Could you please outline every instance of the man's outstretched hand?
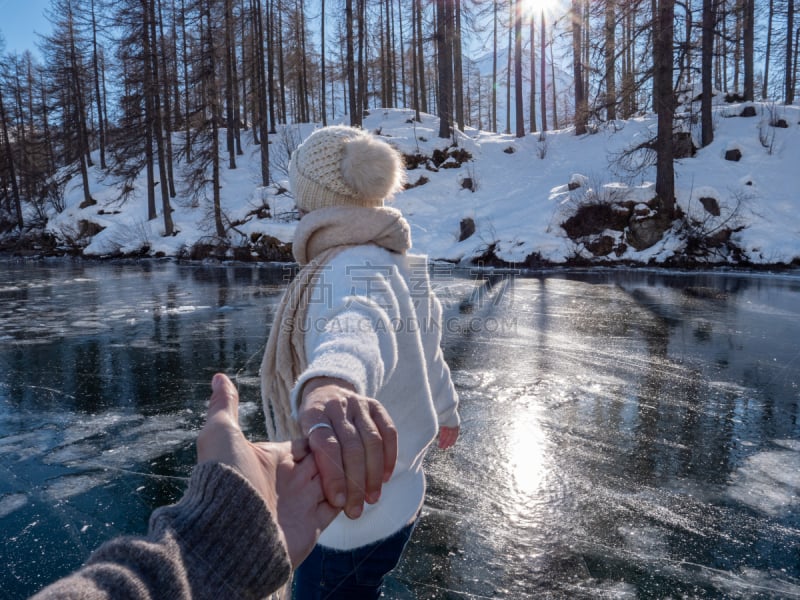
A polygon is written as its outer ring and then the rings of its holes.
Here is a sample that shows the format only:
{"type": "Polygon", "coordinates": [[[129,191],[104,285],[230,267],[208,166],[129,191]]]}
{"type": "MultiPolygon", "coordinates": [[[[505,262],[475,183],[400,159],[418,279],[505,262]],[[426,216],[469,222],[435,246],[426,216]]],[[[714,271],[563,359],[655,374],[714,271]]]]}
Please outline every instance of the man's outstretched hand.
{"type": "Polygon", "coordinates": [[[316,463],[306,440],[280,443],[251,443],[244,436],[239,426],[238,415],[239,400],[238,391],[227,376],[217,373],[212,380],[212,391],[205,425],[199,434],[197,442],[198,462],[220,462],[237,469],[262,496],[281,529],[292,565],[297,566],[312,550],[322,530],[332,521],[339,511],[326,501],[316,463]]]}

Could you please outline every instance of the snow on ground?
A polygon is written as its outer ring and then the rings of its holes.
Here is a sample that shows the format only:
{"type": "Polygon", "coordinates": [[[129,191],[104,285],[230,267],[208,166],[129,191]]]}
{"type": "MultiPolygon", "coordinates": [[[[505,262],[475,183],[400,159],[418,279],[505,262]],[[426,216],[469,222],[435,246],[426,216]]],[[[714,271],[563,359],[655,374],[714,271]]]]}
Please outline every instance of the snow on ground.
{"type": "MultiPolygon", "coordinates": [[[[654,196],[654,167],[634,175],[620,168],[618,157],[624,150],[655,136],[655,116],[599,125],[594,133],[578,137],[572,129],[527,135],[523,138],[468,129],[456,135],[456,143],[474,157],[459,168],[441,168],[435,173],[422,166],[407,172],[410,184],[427,177],[428,182],[400,193],[393,204],[405,214],[411,224],[415,250],[436,259],[468,262],[482,256],[490,246],[499,259],[519,263],[534,252],[550,262],[562,263],[582,253],[559,226],[589,194],[596,200],[623,198],[645,203],[654,196]],[[475,222],[475,234],[459,242],[460,222],[469,217],[475,222]],[[570,182],[582,184],[576,192],[568,189],[570,182]],[[465,178],[472,179],[472,190],[464,187],[465,178]]],[[[744,228],[732,237],[750,262],[762,264],[789,263],[800,258],[800,107],[755,104],[756,117],[739,117],[744,105],[715,106],[715,141],[694,156],[676,161],[676,195],[679,206],[711,231],[721,227],[744,228]],[[712,217],[702,206],[700,198],[715,198],[721,215],[712,217]],[[725,153],[737,148],[743,156],[738,162],[726,160],[725,153]],[[779,117],[786,120],[787,128],[769,126],[779,117]]],[[[98,204],[81,210],[82,192],[77,177],[67,186],[66,211],[50,214],[48,230],[61,237],[75,238],[84,220],[105,228],[91,238],[83,253],[87,255],[134,253],[146,246],[153,255],[177,256],[199,241],[212,241],[214,232],[208,199],[193,203],[183,195],[171,200],[177,235],[164,238],[162,218],[147,222],[145,174],[136,181],[133,196],[122,203],[119,184],[101,178],[99,169],[93,167],[91,191],[98,204]]],[[[252,145],[250,131],[243,131],[244,154],[238,157],[237,170],[223,169],[222,208],[229,221],[238,223],[230,235],[232,246],[243,245],[255,235],[265,234],[290,243],[294,229],[292,196],[260,187],[259,147],[252,145]],[[257,218],[255,211],[268,204],[270,218],[257,218]]],[[[378,109],[365,118],[364,127],[378,133],[404,153],[430,156],[435,149],[446,149],[454,140],[438,138],[438,118],[423,114],[421,123],[413,121],[414,112],[407,109],[378,109]]],[[[313,130],[315,125],[290,125],[270,139],[271,176],[277,186],[289,187],[285,170],[290,150],[313,130]]],[[[654,246],[638,253],[629,247],[622,256],[602,259],[661,263],[680,251],[683,241],[670,234],[654,246]]],[[[699,124],[690,129],[695,139],[699,139],[699,124]]],[[[219,151],[224,154],[224,131],[219,151]]]]}

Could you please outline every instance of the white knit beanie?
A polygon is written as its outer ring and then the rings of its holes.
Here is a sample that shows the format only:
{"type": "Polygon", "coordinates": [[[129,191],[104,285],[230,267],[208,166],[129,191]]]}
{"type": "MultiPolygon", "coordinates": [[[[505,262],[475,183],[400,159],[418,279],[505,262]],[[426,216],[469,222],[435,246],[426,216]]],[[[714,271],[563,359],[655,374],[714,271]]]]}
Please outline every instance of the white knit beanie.
{"type": "Polygon", "coordinates": [[[399,153],[387,143],[362,130],[346,126],[330,126],[315,131],[293,152],[289,166],[290,183],[298,209],[307,212],[326,207],[337,206],[379,207],[396,192],[401,190],[406,176],[403,159],[399,153]]]}

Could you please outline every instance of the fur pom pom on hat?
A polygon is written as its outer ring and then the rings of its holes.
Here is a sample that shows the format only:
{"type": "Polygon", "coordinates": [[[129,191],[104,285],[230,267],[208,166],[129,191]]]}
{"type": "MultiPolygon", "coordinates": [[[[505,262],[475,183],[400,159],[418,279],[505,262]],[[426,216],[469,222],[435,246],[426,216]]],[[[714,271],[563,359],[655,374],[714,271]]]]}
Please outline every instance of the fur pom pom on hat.
{"type": "Polygon", "coordinates": [[[405,179],[405,170],[403,160],[399,153],[387,143],[362,130],[346,126],[330,126],[315,131],[296,149],[291,158],[289,168],[290,183],[298,209],[308,212],[325,207],[339,206],[379,207],[401,189],[405,179]]]}

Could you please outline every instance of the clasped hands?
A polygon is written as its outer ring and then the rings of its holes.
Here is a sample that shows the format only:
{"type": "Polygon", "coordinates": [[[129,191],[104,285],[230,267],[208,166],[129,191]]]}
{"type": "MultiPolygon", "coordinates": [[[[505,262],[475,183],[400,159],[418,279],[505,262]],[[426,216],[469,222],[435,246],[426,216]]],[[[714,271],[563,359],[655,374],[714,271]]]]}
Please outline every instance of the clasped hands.
{"type": "MultiPolygon", "coordinates": [[[[332,506],[343,509],[348,518],[355,519],[362,515],[364,503],[374,504],[380,499],[382,484],[390,480],[397,458],[397,432],[390,416],[381,403],[374,399],[357,394],[353,386],[344,380],[328,377],[316,377],[304,384],[299,412],[299,420],[302,430],[308,433],[309,444],[319,470],[325,497],[332,506]]],[[[460,428],[442,426],[440,431],[438,448],[446,449],[455,444],[460,428]]]]}
{"type": "MultiPolygon", "coordinates": [[[[238,415],[239,398],[237,389],[226,375],[219,373],[214,376],[206,423],[197,439],[198,463],[211,461],[223,463],[236,468],[264,499],[279,526],[292,564],[296,567],[309,554],[323,529],[343,510],[349,518],[359,518],[365,504],[379,501],[382,485],[390,479],[397,459],[397,432],[387,410],[376,400],[356,394],[350,384],[333,378],[314,378],[304,386],[299,414],[302,430],[307,433],[315,424],[326,423],[325,427],[316,427],[308,438],[280,443],[252,443],[245,438],[239,426],[238,415]]],[[[459,429],[442,427],[440,431],[439,448],[446,448],[454,444],[459,429]]]]}

